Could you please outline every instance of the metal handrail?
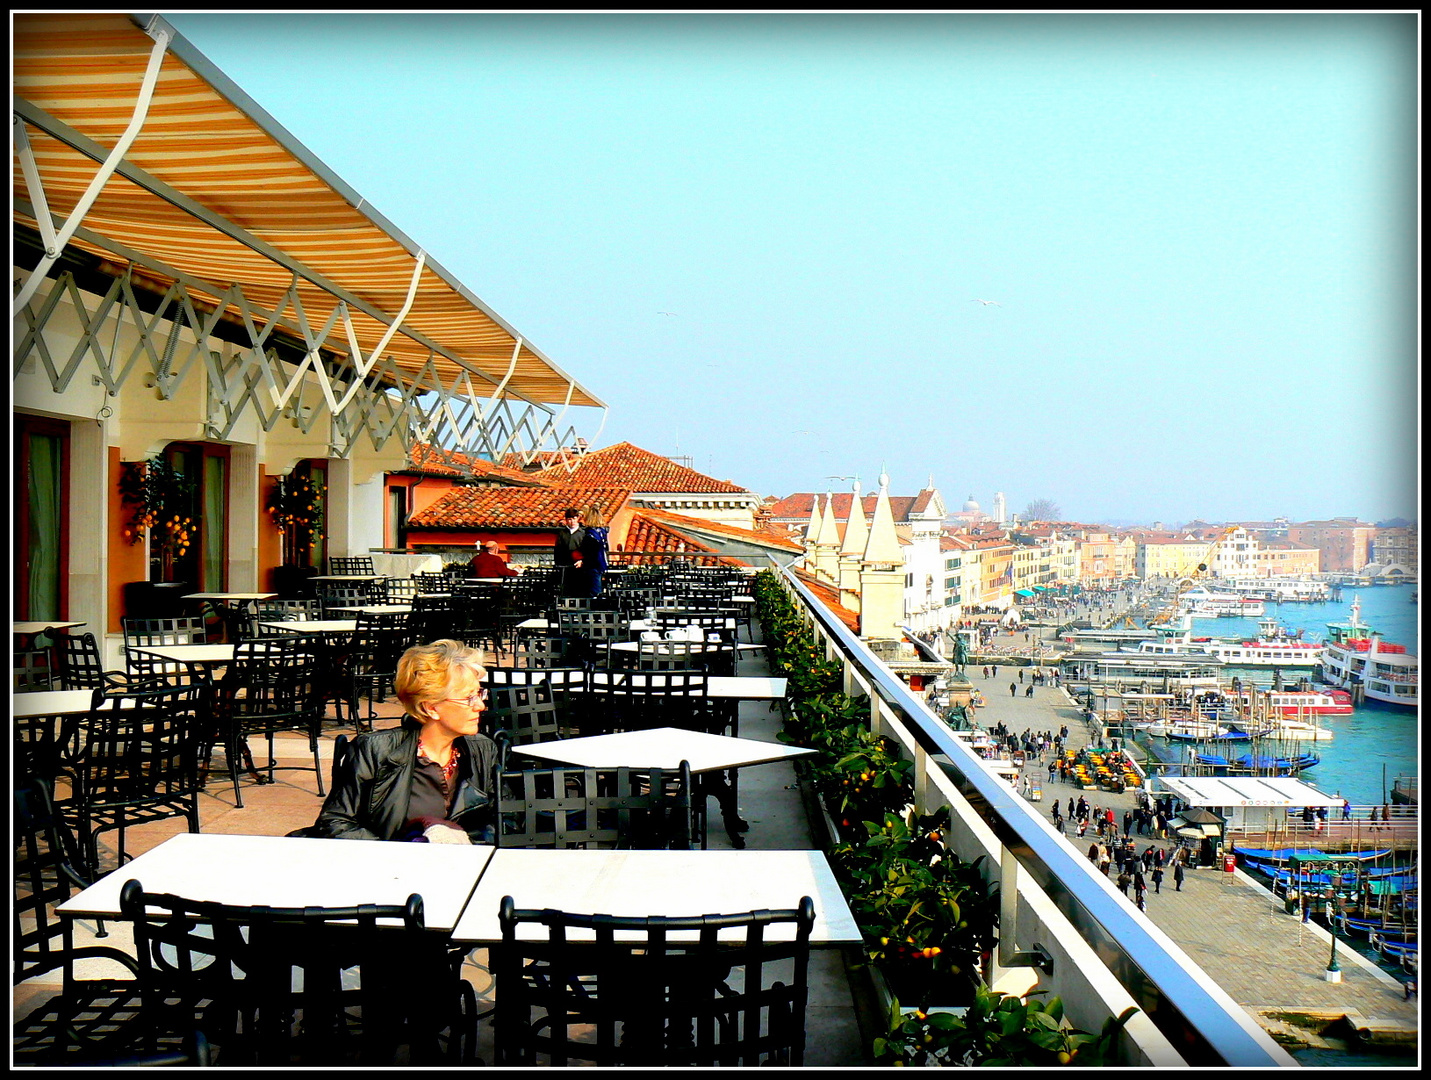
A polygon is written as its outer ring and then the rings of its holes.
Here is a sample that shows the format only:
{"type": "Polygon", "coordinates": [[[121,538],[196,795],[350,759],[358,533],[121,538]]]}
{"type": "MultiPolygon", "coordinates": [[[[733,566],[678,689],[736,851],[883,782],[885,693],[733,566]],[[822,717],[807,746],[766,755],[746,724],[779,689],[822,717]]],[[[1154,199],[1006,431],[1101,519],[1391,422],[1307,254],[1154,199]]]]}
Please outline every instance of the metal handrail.
{"type": "Polygon", "coordinates": [[[941,725],[928,722],[919,699],[787,569],[775,568],[786,584],[800,597],[813,618],[861,672],[878,698],[899,714],[925,753],[945,755],[953,766],[946,774],[1031,879],[1038,884],[1158,1029],[1191,1066],[1284,1067],[1286,1058],[1274,1056],[1275,1046],[1234,1003],[1231,1011],[1209,991],[1200,972],[1192,971],[1153,938],[1143,918],[1102,888],[1090,863],[1069,849],[1009,786],[988,771],[974,752],[941,725]]]}

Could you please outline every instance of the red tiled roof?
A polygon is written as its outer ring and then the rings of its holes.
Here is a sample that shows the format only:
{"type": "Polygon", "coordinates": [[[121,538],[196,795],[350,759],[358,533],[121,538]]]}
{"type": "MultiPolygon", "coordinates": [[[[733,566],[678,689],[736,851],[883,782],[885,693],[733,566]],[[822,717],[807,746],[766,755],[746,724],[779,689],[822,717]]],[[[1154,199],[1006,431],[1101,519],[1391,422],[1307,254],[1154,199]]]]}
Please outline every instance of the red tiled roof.
{"type": "Polygon", "coordinates": [[[625,506],[631,495],[629,490],[616,488],[540,487],[472,487],[455,487],[409,520],[408,527],[422,529],[506,528],[553,529],[561,524],[563,510],[569,506],[581,507],[596,506],[608,520],[625,506]]]}
{"type": "Polygon", "coordinates": [[[545,481],[565,484],[626,488],[634,492],[653,493],[677,492],[686,493],[749,493],[747,489],[728,481],[717,480],[625,441],[599,450],[590,451],[578,458],[570,473],[565,465],[558,464],[534,474],[545,481]]]}
{"type": "Polygon", "coordinates": [[[803,569],[791,566],[791,571],[836,617],[854,633],[859,634],[859,614],[841,605],[838,600],[839,592],[826,582],[815,577],[803,569]]]}
{"type": "Polygon", "coordinates": [[[784,527],[776,526],[761,530],[749,530],[725,523],[670,512],[662,508],[643,507],[640,513],[656,521],[663,522],[679,529],[683,527],[703,530],[794,551],[803,551],[803,544],[792,538],[784,527]]]}
{"type": "Polygon", "coordinates": [[[546,482],[514,469],[455,451],[439,451],[427,443],[417,443],[409,454],[411,470],[435,475],[501,479],[524,485],[537,486],[546,486],[546,482]]]}
{"type": "MultiPolygon", "coordinates": [[[[772,517],[779,520],[809,522],[817,493],[794,493],[767,506],[772,517]]],[[[911,514],[928,512],[933,493],[929,488],[913,496],[888,496],[894,522],[906,522],[911,514]]],[[[853,498],[853,492],[833,493],[834,515],[839,523],[848,519],[853,498]]],[[[861,504],[867,520],[873,516],[878,500],[878,494],[861,495],[861,504]]]]}
{"type": "Polygon", "coordinates": [[[713,548],[681,533],[650,516],[648,510],[634,510],[622,548],[612,552],[612,561],[626,565],[637,565],[666,561],[655,554],[685,553],[698,556],[695,561],[703,565],[721,565],[742,566],[749,565],[742,560],[718,555],[713,548]],[[640,555],[625,555],[626,551],[648,553],[640,555]]]}

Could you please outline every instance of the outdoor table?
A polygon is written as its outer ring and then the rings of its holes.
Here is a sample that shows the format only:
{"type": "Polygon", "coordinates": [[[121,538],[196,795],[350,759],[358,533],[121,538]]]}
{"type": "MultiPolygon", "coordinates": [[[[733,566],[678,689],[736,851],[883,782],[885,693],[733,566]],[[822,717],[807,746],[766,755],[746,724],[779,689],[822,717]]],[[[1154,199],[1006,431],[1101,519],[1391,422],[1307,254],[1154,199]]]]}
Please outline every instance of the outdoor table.
{"type": "MultiPolygon", "coordinates": [[[[517,629],[543,630],[544,631],[553,629],[550,622],[546,617],[532,617],[517,623],[517,629]]],[[[655,630],[655,624],[648,620],[639,619],[630,621],[630,631],[636,631],[655,630]]]]}
{"type": "Polygon", "coordinates": [[[740,642],[731,644],[723,643],[706,642],[690,643],[679,640],[662,639],[657,641],[631,641],[614,643],[608,647],[622,651],[637,652],[643,645],[648,647],[669,644],[694,644],[701,647],[689,651],[720,651],[724,650],[749,651],[762,651],[767,647],[762,644],[740,642]]]}
{"type": "Polygon", "coordinates": [[[247,906],[299,907],[314,906],[343,907],[364,904],[402,904],[412,892],[422,896],[427,929],[451,931],[494,852],[491,846],[410,843],[286,837],[180,833],[132,860],[62,904],[57,910],[62,917],[119,917],[119,894],[125,882],[135,878],[148,892],[177,894],[188,899],[247,906]]]}
{"type": "Polygon", "coordinates": [[[357,629],[357,620],[292,620],[286,621],[259,622],[260,627],[297,634],[329,634],[352,633],[357,629]]]}
{"type": "Polygon", "coordinates": [[[14,621],[12,625],[12,631],[15,636],[21,638],[33,637],[43,634],[54,637],[54,631],[61,631],[83,626],[88,624],[82,621],[72,622],[57,621],[53,622],[39,621],[14,621]]]}
{"type": "Polygon", "coordinates": [[[330,611],[350,612],[368,614],[410,614],[412,609],[410,604],[382,604],[378,605],[331,607],[330,611]]]}
{"type": "Polygon", "coordinates": [[[11,716],[16,719],[29,719],[50,716],[59,716],[85,713],[90,710],[94,692],[88,689],[78,690],[40,691],[11,695],[11,716]]]}
{"type": "MultiPolygon", "coordinates": [[[[738,815],[738,768],[816,753],[811,749],[671,727],[650,729],[536,743],[512,748],[512,753],[592,768],[650,768],[677,769],[682,761],[688,762],[693,775],[730,772],[730,777],[707,777],[706,792],[717,795],[729,839],[736,848],[744,848],[744,839],[739,834],[749,827],[738,815]]],[[[705,828],[701,829],[701,848],[706,848],[705,828]]]]}
{"type": "Polygon", "coordinates": [[[310,581],[346,582],[364,582],[383,579],[384,575],[372,574],[344,574],[342,575],[315,575],[309,578],[310,581]]]}
{"type": "Polygon", "coordinates": [[[232,644],[184,644],[180,645],[148,646],[127,646],[131,652],[138,652],[158,657],[168,662],[196,666],[203,668],[213,665],[232,663],[236,646],[232,644]]]}
{"type": "Polygon", "coordinates": [[[750,676],[736,676],[734,677],[710,677],[707,681],[707,697],[748,700],[782,700],[786,695],[787,680],[783,678],[750,676]]]}
{"type": "MultiPolygon", "coordinates": [[[[797,908],[802,896],[811,896],[816,911],[810,946],[825,948],[860,944],[861,934],[823,852],[812,850],[700,851],[497,848],[451,935],[456,942],[495,946],[503,940],[497,914],[503,897],[511,895],[518,909],[556,909],[569,912],[634,917],[727,914],[756,910],[797,908]]],[[[791,940],[796,932],[792,923],[767,927],[767,940],[791,940]]],[[[517,929],[523,940],[541,940],[544,930],[525,923],[517,929]]],[[[568,928],[568,941],[593,941],[593,931],[568,928]]],[[[680,940],[697,932],[671,932],[670,940],[680,940]]]]}

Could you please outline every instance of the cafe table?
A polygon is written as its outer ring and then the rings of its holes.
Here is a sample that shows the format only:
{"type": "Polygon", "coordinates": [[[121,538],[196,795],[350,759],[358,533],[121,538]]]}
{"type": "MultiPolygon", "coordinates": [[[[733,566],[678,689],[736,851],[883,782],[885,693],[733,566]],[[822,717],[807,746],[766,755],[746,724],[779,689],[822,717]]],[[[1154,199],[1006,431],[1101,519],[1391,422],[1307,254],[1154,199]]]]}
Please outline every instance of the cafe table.
{"type": "MultiPolygon", "coordinates": [[[[727,834],[735,848],[744,848],[742,833],[748,826],[738,815],[738,768],[790,759],[815,753],[812,749],[672,727],[664,727],[534,743],[511,748],[511,753],[590,768],[678,769],[682,761],[688,762],[693,776],[705,775],[700,793],[702,809],[705,795],[714,794],[721,807],[727,834]]],[[[705,828],[701,828],[701,848],[706,848],[705,828]]]]}
{"type": "MultiPolygon", "coordinates": [[[[503,896],[511,896],[517,909],[554,909],[572,913],[613,915],[618,917],[693,916],[797,908],[803,895],[812,897],[816,918],[810,940],[811,947],[830,948],[861,943],[860,932],[824,854],[815,850],[762,850],[724,851],[557,849],[498,849],[494,852],[451,935],[454,941],[489,946],[502,942],[498,913],[503,896]]],[[[768,926],[767,940],[791,940],[796,932],[793,923],[768,926]]],[[[521,924],[517,931],[524,940],[542,940],[544,931],[536,924],[521,924]]],[[[593,931],[568,927],[568,941],[593,940],[593,931]]],[[[671,932],[671,941],[697,932],[671,932]]]]}
{"type": "Polygon", "coordinates": [[[373,574],[342,574],[340,575],[315,575],[309,578],[310,581],[340,582],[365,582],[383,579],[383,575],[373,574]]]}
{"type": "Polygon", "coordinates": [[[42,717],[81,714],[90,711],[94,691],[89,689],[76,690],[40,691],[15,694],[11,697],[11,717],[18,719],[30,719],[42,717]]]}
{"type": "MultiPolygon", "coordinates": [[[[516,624],[518,630],[532,630],[545,631],[553,629],[548,618],[538,616],[526,619],[516,624]]],[[[656,629],[655,623],[644,619],[635,619],[630,622],[629,629],[634,632],[652,630],[656,629]]]]}
{"type": "Polygon", "coordinates": [[[134,878],[150,893],[173,893],[188,899],[244,906],[303,907],[344,907],[365,904],[402,904],[412,892],[422,896],[427,929],[451,931],[495,850],[491,846],[409,843],[181,832],[110,873],[57,908],[60,916],[116,918],[120,915],[119,896],[124,883],[134,878]]]}
{"type": "Polygon", "coordinates": [[[68,630],[87,625],[82,621],[13,621],[12,626],[15,676],[17,684],[29,680],[30,684],[51,683],[59,676],[61,665],[59,652],[60,640],[68,630]],[[42,635],[50,638],[50,644],[42,648],[36,648],[35,639],[42,635]]]}
{"type": "Polygon", "coordinates": [[[412,608],[410,604],[380,604],[378,605],[354,606],[334,606],[327,608],[330,611],[371,614],[411,614],[412,608]]]}
{"type": "Polygon", "coordinates": [[[688,651],[728,651],[733,649],[737,651],[762,651],[767,648],[764,644],[740,642],[734,643],[699,642],[693,643],[680,640],[663,639],[654,641],[630,641],[611,644],[610,648],[621,651],[638,652],[643,644],[649,651],[651,647],[667,644],[676,644],[681,645],[694,644],[700,647],[688,651]]]}
{"type": "Polygon", "coordinates": [[[240,623],[251,611],[251,605],[263,600],[271,599],[279,595],[274,592],[201,592],[183,595],[182,599],[198,601],[209,606],[222,623],[229,641],[237,641],[240,636],[240,623]]]}
{"type": "Polygon", "coordinates": [[[357,627],[357,620],[291,620],[261,622],[257,625],[263,628],[296,634],[338,634],[355,632],[357,627]]]}
{"type": "Polygon", "coordinates": [[[166,662],[203,667],[214,665],[232,663],[236,647],[232,644],[180,644],[178,645],[146,646],[127,645],[128,650],[158,657],[166,662]]]}
{"type": "Polygon", "coordinates": [[[88,624],[82,621],[56,621],[52,622],[44,621],[14,621],[12,625],[12,632],[15,637],[23,639],[30,638],[43,634],[53,636],[53,631],[61,631],[83,626],[88,624]]]}

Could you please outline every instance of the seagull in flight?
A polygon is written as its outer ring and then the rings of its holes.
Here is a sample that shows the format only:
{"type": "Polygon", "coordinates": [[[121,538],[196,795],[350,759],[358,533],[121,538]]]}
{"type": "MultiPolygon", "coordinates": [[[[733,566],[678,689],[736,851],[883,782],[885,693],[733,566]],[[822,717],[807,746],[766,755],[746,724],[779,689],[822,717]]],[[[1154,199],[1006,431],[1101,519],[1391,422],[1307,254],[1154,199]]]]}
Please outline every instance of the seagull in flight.
{"type": "Polygon", "coordinates": [[[670,316],[675,317],[676,313],[665,311],[658,311],[657,314],[659,315],[670,316]]]}
{"type": "Polygon", "coordinates": [[[981,299],[976,299],[969,301],[979,303],[983,305],[1003,306],[998,302],[981,299]]]}

